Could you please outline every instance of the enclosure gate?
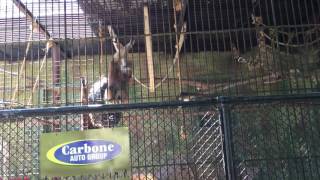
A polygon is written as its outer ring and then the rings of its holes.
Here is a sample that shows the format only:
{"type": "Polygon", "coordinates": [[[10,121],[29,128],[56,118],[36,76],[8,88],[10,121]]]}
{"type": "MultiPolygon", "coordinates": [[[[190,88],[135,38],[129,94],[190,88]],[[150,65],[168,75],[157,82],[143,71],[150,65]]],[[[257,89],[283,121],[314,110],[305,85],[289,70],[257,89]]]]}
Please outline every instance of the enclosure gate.
{"type": "MultiPolygon", "coordinates": [[[[103,124],[109,124],[104,117],[111,114],[115,115],[114,127],[129,127],[131,171],[125,177],[133,179],[248,179],[316,179],[320,177],[319,159],[320,141],[319,103],[320,95],[315,94],[296,96],[283,96],[240,98],[217,98],[205,101],[189,102],[174,102],[120,105],[84,106],[38,109],[8,110],[0,110],[0,179],[20,178],[29,179],[40,179],[39,170],[39,138],[41,133],[53,132],[76,131],[86,129],[81,122],[82,116],[91,112],[103,124]]],[[[105,173],[89,175],[79,177],[69,177],[66,179],[121,179],[121,173],[105,173]]]]}

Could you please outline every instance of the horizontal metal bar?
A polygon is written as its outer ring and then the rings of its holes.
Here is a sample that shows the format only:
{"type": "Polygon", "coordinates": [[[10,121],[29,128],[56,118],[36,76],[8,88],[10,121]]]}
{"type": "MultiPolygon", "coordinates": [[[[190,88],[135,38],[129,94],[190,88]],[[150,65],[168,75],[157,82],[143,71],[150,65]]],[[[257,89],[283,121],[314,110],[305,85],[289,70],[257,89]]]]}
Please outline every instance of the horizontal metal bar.
{"type": "Polygon", "coordinates": [[[42,116],[55,115],[87,113],[90,112],[125,111],[125,110],[146,109],[158,108],[179,107],[192,107],[214,105],[230,103],[253,103],[257,102],[264,103],[278,101],[289,101],[312,100],[320,99],[320,93],[312,93],[310,94],[288,95],[266,96],[256,96],[228,97],[224,96],[216,97],[209,98],[205,100],[190,101],[186,102],[182,101],[162,102],[141,103],[123,104],[98,104],[78,106],[49,107],[39,108],[22,109],[18,109],[0,110],[0,121],[5,118],[19,117],[42,116]]]}
{"type": "Polygon", "coordinates": [[[99,104],[79,106],[72,106],[56,107],[36,108],[24,109],[20,109],[0,110],[0,121],[4,118],[19,117],[42,116],[54,115],[73,114],[85,113],[92,112],[121,111],[128,110],[157,108],[178,107],[182,107],[203,106],[208,105],[216,103],[216,99],[208,99],[210,100],[195,101],[183,102],[185,101],[162,102],[143,103],[125,104],[99,104]]]}
{"type": "Polygon", "coordinates": [[[314,99],[312,100],[320,99],[320,93],[309,93],[307,94],[298,94],[284,95],[264,96],[221,96],[217,97],[217,101],[220,103],[224,104],[227,103],[237,103],[241,102],[246,103],[253,103],[258,102],[263,103],[277,101],[292,101],[309,100],[314,99]]]}
{"type": "Polygon", "coordinates": [[[265,158],[249,159],[244,160],[241,162],[253,162],[260,161],[258,162],[265,161],[284,161],[288,160],[286,161],[293,160],[300,160],[307,159],[305,160],[312,159],[320,159],[320,156],[316,155],[312,155],[310,156],[291,156],[285,157],[269,158],[265,158]]]}

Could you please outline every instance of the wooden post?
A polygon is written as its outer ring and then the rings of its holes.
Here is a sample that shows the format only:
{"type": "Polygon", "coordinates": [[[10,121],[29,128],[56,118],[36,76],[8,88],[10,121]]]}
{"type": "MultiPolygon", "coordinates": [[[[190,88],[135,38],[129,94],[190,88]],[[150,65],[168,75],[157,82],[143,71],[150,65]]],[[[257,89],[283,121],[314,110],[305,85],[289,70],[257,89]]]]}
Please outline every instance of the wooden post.
{"type": "MultiPolygon", "coordinates": [[[[81,130],[87,129],[91,129],[96,128],[101,126],[97,125],[99,126],[96,125],[94,120],[93,115],[92,113],[83,113],[81,116],[81,130]]],[[[80,80],[81,85],[80,88],[80,99],[81,105],[87,105],[89,104],[88,95],[88,88],[86,79],[83,77],[81,77],[80,80]]]]}
{"type": "MultiPolygon", "coordinates": [[[[174,17],[176,37],[176,48],[177,52],[180,52],[181,47],[179,47],[180,43],[179,44],[181,35],[180,33],[185,29],[182,29],[187,27],[183,27],[184,25],[184,19],[187,1],[185,0],[175,0],[173,1],[174,13],[174,17]]],[[[175,57],[177,60],[177,75],[179,83],[179,91],[181,95],[182,90],[181,73],[180,54],[176,54],[178,55],[175,57]]],[[[183,37],[184,39],[184,34],[183,37]]]]}
{"type": "MultiPolygon", "coordinates": [[[[80,77],[80,101],[81,105],[88,105],[88,92],[86,79],[84,77],[80,77]]],[[[90,123],[88,123],[90,118],[88,114],[82,114],[81,117],[81,130],[88,129],[88,124],[90,123]]]]}
{"type": "Polygon", "coordinates": [[[60,100],[61,95],[60,92],[60,85],[61,81],[60,80],[61,78],[60,73],[61,63],[61,59],[60,48],[58,44],[54,44],[52,48],[52,62],[53,82],[53,104],[57,104],[60,100]]]}
{"type": "Polygon", "coordinates": [[[80,92],[80,97],[81,105],[87,105],[88,103],[88,92],[86,79],[84,77],[80,77],[81,81],[80,92]]]}
{"type": "Polygon", "coordinates": [[[149,13],[148,7],[145,3],[144,8],[144,26],[145,40],[147,59],[147,63],[149,78],[149,82],[150,92],[155,92],[155,87],[154,70],[153,60],[152,49],[152,38],[150,30],[149,13]]]}

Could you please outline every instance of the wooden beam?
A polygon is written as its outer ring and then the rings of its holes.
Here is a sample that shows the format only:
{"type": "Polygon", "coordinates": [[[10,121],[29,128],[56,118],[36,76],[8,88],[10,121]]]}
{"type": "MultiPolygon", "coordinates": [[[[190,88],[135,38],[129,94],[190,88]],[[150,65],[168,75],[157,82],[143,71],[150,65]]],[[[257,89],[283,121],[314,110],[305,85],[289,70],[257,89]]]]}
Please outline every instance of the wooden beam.
{"type": "Polygon", "coordinates": [[[81,82],[80,89],[80,99],[81,105],[88,105],[88,92],[87,83],[85,77],[80,77],[80,84],[81,82]]]}
{"type": "MultiPolygon", "coordinates": [[[[87,83],[85,77],[80,77],[80,99],[81,105],[88,105],[88,92],[87,83]]],[[[84,113],[82,114],[81,115],[81,130],[88,129],[89,124],[90,120],[90,118],[88,114],[84,113]]]]}
{"type": "MultiPolygon", "coordinates": [[[[12,0],[13,2],[16,6],[22,13],[26,15],[27,19],[29,19],[32,23],[32,31],[35,30],[39,31],[39,33],[41,33],[45,35],[46,37],[46,39],[50,39],[51,37],[50,33],[46,30],[45,26],[41,24],[38,20],[35,19],[33,15],[23,3],[19,0],[12,0]]],[[[65,57],[66,57],[66,54],[60,46],[61,51],[61,55],[65,57]]],[[[57,44],[57,42],[55,42],[53,43],[57,44]]]]}
{"type": "Polygon", "coordinates": [[[45,33],[46,38],[49,39],[51,37],[49,32],[47,31],[45,27],[36,20],[35,20],[33,15],[27,8],[20,0],[12,0],[13,2],[22,13],[25,14],[28,19],[32,22],[32,26],[37,26],[32,28],[36,28],[39,29],[44,35],[45,33]]]}
{"type": "Polygon", "coordinates": [[[55,104],[59,102],[60,100],[61,95],[60,90],[61,77],[60,75],[61,61],[60,57],[61,57],[60,51],[60,47],[58,44],[54,44],[52,47],[52,77],[54,90],[53,91],[53,103],[55,104]]]}
{"type": "Polygon", "coordinates": [[[154,68],[152,50],[152,38],[150,30],[149,12],[148,7],[147,5],[144,5],[144,29],[146,45],[147,63],[149,78],[149,82],[150,92],[155,92],[155,87],[154,72],[154,68]]]}

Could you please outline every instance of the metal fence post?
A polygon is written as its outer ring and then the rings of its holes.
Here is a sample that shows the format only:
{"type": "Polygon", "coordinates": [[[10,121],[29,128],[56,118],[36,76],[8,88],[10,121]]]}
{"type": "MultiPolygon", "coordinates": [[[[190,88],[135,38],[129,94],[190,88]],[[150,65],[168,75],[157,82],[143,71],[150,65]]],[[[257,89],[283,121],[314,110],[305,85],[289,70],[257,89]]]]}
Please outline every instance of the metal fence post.
{"type": "Polygon", "coordinates": [[[234,180],[236,179],[234,166],[233,159],[232,135],[230,119],[230,105],[226,104],[225,99],[226,101],[226,97],[218,97],[218,102],[220,103],[219,108],[220,116],[221,120],[223,143],[224,162],[225,166],[226,178],[228,180],[234,180]]]}

